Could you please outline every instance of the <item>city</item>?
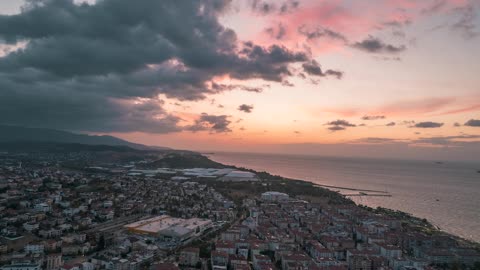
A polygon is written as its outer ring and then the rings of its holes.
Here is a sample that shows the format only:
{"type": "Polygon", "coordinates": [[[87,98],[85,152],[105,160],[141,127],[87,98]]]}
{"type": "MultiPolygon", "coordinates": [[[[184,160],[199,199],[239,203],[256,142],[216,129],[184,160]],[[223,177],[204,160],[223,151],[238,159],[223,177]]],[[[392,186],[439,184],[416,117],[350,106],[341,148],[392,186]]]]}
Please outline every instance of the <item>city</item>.
{"type": "MultiPolygon", "coordinates": [[[[105,269],[120,270],[154,269],[273,270],[300,270],[383,269],[388,270],[441,269],[452,266],[463,267],[477,267],[480,260],[479,245],[439,232],[426,230],[421,222],[415,226],[416,221],[390,215],[375,213],[368,209],[349,203],[340,203],[327,200],[309,201],[281,192],[269,190],[274,180],[262,179],[262,175],[230,168],[167,168],[145,169],[146,164],[154,162],[151,153],[143,159],[121,163],[102,162],[96,163],[98,152],[82,152],[33,154],[2,152],[0,162],[0,187],[1,193],[0,246],[2,270],[68,269],[81,270],[105,269]],[[215,191],[214,185],[233,185],[238,183],[263,187],[262,193],[236,196],[215,191]],[[67,166],[73,161],[82,164],[81,160],[89,160],[89,166],[73,169],[67,166]]],[[[160,158],[192,155],[183,153],[160,154],[160,158]]]]}

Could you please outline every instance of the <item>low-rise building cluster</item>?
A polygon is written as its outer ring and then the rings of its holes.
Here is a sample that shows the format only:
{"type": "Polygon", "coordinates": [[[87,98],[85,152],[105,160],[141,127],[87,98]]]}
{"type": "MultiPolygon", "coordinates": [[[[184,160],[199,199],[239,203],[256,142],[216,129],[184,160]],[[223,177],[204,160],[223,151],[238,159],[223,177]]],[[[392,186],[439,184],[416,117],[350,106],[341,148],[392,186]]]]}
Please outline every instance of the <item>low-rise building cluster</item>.
{"type": "Polygon", "coordinates": [[[235,204],[212,188],[195,182],[173,180],[163,175],[148,177],[141,175],[131,175],[126,167],[132,163],[108,164],[109,169],[105,170],[105,164],[78,169],[65,167],[60,164],[73,159],[95,158],[82,152],[77,155],[69,154],[28,155],[28,161],[24,161],[25,155],[2,155],[0,161],[0,269],[69,269],[88,270],[100,267],[107,269],[140,269],[152,263],[174,249],[183,246],[199,237],[208,230],[213,231],[235,218],[235,204]],[[168,214],[173,222],[171,226],[154,235],[135,233],[124,225],[168,214]]]}
{"type": "Polygon", "coordinates": [[[318,204],[289,198],[287,194],[276,192],[264,192],[255,205],[251,200],[244,204],[248,205],[249,215],[239,226],[235,226],[223,233],[216,243],[210,259],[211,268],[220,270],[235,269],[270,270],[274,269],[289,270],[315,270],[319,269],[328,270],[373,270],[382,269],[401,270],[444,269],[454,267],[474,268],[475,263],[480,262],[480,253],[469,243],[461,241],[449,235],[438,232],[432,235],[420,231],[406,224],[400,219],[373,213],[355,205],[338,205],[318,204]]]}

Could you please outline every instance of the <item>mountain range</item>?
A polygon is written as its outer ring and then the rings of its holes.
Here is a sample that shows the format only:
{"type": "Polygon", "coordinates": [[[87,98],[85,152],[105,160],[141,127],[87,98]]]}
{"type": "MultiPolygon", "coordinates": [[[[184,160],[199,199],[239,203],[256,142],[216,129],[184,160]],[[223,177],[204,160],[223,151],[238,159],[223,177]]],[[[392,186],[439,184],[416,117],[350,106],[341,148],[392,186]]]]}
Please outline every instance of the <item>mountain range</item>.
{"type": "Polygon", "coordinates": [[[5,143],[32,142],[70,144],[100,145],[115,146],[125,146],[141,150],[163,150],[170,149],[165,147],[149,146],[130,142],[113,136],[105,135],[92,135],[76,133],[52,129],[15,126],[7,125],[0,125],[0,143],[5,143]]]}

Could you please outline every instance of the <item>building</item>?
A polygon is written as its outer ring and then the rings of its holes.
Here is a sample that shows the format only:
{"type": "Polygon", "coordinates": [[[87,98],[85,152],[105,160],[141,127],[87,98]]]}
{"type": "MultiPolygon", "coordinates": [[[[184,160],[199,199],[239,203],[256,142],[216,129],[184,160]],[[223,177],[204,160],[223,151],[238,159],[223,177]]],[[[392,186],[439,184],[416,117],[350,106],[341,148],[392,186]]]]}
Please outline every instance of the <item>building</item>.
{"type": "Polygon", "coordinates": [[[58,253],[56,254],[51,254],[46,257],[46,270],[59,270],[63,263],[62,260],[62,254],[58,253]]]}
{"type": "Polygon", "coordinates": [[[166,241],[179,242],[187,243],[194,238],[199,236],[204,233],[207,229],[211,228],[213,224],[211,220],[195,218],[188,219],[174,218],[167,215],[163,215],[126,225],[125,227],[132,233],[147,235],[160,238],[166,241]]]}
{"type": "Polygon", "coordinates": [[[262,200],[272,202],[284,201],[289,199],[289,195],[284,193],[273,191],[267,191],[269,192],[262,193],[261,198],[262,200]]]}
{"type": "Polygon", "coordinates": [[[32,243],[27,245],[26,244],[25,249],[24,247],[26,253],[42,254],[43,253],[45,248],[43,243],[32,243]]]}
{"type": "Polygon", "coordinates": [[[39,229],[39,224],[37,223],[32,222],[28,222],[23,224],[23,227],[26,231],[31,232],[39,229]]]}
{"type": "Polygon", "coordinates": [[[31,263],[13,263],[11,264],[0,267],[0,270],[41,270],[41,266],[39,264],[31,263]]]}
{"type": "Polygon", "coordinates": [[[200,260],[199,253],[199,248],[187,248],[183,250],[182,250],[180,254],[179,264],[184,266],[188,266],[195,267],[200,260]]]}
{"type": "Polygon", "coordinates": [[[242,182],[259,181],[259,180],[255,174],[251,172],[245,171],[241,171],[235,170],[230,172],[224,176],[220,178],[220,180],[228,182],[242,182]]]}
{"type": "Polygon", "coordinates": [[[51,210],[51,206],[49,204],[45,203],[39,203],[34,206],[35,211],[40,212],[50,212],[51,210]]]}
{"type": "Polygon", "coordinates": [[[226,270],[228,265],[229,259],[229,257],[227,253],[218,251],[212,251],[211,254],[211,266],[212,270],[226,270]]]}
{"type": "Polygon", "coordinates": [[[401,248],[396,246],[384,244],[382,243],[380,244],[378,244],[378,245],[380,249],[380,254],[383,256],[390,258],[398,258],[402,257],[402,252],[401,248]]]}

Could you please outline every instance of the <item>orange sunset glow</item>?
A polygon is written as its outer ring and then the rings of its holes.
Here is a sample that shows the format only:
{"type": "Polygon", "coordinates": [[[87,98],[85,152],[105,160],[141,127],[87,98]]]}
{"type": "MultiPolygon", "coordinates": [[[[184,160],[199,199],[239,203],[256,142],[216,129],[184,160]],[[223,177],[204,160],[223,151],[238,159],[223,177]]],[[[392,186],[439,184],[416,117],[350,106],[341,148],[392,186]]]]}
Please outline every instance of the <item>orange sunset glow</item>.
{"type": "Polygon", "coordinates": [[[66,1],[57,7],[69,20],[62,23],[60,13],[49,14],[48,7],[56,5],[56,1],[46,1],[42,4],[16,0],[0,2],[0,87],[0,103],[3,123],[111,135],[143,144],[204,151],[285,152],[298,154],[357,155],[396,157],[390,149],[399,149],[397,158],[420,155],[431,158],[439,154],[464,159],[473,159],[480,146],[480,27],[480,2],[476,0],[379,0],[367,1],[345,0],[284,0],[280,1],[246,0],[220,1],[214,5],[199,3],[184,10],[173,10],[169,14],[153,9],[143,18],[134,16],[145,10],[130,9],[131,21],[112,29],[103,21],[90,24],[88,14],[108,10],[109,1],[66,1]]]}

